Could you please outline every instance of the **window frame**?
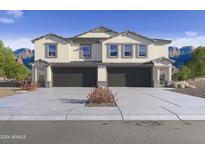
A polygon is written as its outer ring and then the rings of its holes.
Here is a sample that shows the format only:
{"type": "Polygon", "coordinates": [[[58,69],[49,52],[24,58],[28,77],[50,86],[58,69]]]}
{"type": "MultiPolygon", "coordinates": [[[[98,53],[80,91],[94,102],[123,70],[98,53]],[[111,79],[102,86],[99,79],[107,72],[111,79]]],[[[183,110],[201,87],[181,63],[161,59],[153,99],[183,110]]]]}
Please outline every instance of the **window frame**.
{"type": "Polygon", "coordinates": [[[147,58],[148,50],[148,45],[146,44],[138,44],[137,47],[137,57],[142,58],[147,58]],[[140,45],[144,45],[146,47],[145,56],[141,56],[140,53],[140,45]]]}
{"type": "Polygon", "coordinates": [[[108,43],[107,50],[107,57],[110,58],[118,58],[119,54],[119,44],[113,43],[109,44],[108,43]],[[117,48],[117,55],[115,56],[111,56],[111,55],[110,52],[111,54],[110,50],[111,52],[110,47],[111,45],[115,45],[117,48]]]}
{"type": "Polygon", "coordinates": [[[133,56],[133,52],[134,48],[133,44],[122,44],[122,57],[125,58],[132,58],[133,56]],[[125,53],[125,46],[127,45],[131,46],[131,55],[130,56],[126,56],[125,53]]]}
{"type": "Polygon", "coordinates": [[[45,57],[48,58],[57,58],[58,52],[58,44],[56,43],[47,43],[46,46],[46,50],[45,57]],[[54,56],[49,56],[49,46],[51,45],[55,45],[56,47],[56,55],[54,56]]]}
{"type": "Polygon", "coordinates": [[[80,59],[91,59],[92,57],[92,45],[90,44],[80,44],[80,59]],[[85,57],[83,53],[82,46],[89,46],[90,52],[89,50],[90,56],[89,57],[85,57]]]}

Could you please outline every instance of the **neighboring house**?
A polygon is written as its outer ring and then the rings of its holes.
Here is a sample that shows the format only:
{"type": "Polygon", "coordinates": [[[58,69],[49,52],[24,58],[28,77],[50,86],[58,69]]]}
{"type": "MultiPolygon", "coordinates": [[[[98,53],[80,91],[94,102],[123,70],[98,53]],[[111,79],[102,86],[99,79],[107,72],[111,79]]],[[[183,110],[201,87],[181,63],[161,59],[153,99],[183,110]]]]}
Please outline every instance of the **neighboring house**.
{"type": "Polygon", "coordinates": [[[127,31],[119,33],[108,28],[102,26],[69,38],[67,38],[53,34],[48,34],[37,38],[31,41],[35,44],[35,62],[33,65],[32,73],[33,81],[38,82],[39,78],[38,70],[44,70],[45,87],[84,87],[105,86],[150,87],[157,87],[160,83],[160,70],[165,71],[165,79],[167,86],[171,81],[171,75],[172,63],[173,61],[168,58],[168,45],[172,42],[169,40],[155,39],[146,37],[131,31],[127,31]]]}

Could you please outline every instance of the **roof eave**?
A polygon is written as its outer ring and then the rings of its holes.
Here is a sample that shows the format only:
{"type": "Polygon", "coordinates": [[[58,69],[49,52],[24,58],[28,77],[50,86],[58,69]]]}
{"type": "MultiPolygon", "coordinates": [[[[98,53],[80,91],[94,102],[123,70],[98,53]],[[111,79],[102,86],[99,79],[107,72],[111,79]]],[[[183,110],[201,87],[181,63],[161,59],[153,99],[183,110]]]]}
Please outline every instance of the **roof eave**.
{"type": "Polygon", "coordinates": [[[110,39],[116,37],[120,35],[129,33],[135,35],[136,35],[145,39],[153,42],[154,43],[156,43],[156,41],[152,39],[142,35],[138,34],[134,32],[129,31],[125,31],[120,33],[119,33],[116,35],[110,37],[104,40],[102,40],[102,42],[110,39]]]}
{"type": "Polygon", "coordinates": [[[90,30],[79,34],[72,37],[73,38],[75,38],[81,36],[85,34],[93,31],[97,29],[102,28],[106,29],[110,32],[117,34],[118,34],[118,32],[111,29],[103,26],[99,26],[99,27],[94,28],[90,30]]]}
{"type": "Polygon", "coordinates": [[[36,41],[43,38],[50,36],[53,36],[68,42],[70,42],[70,40],[58,35],[51,33],[44,35],[39,37],[32,40],[31,41],[32,43],[36,43],[34,42],[36,41]]]}
{"type": "Polygon", "coordinates": [[[152,63],[153,64],[157,61],[161,59],[168,61],[169,61],[172,65],[175,61],[168,58],[162,57],[158,58],[157,58],[153,60],[143,63],[145,64],[152,63]]]}

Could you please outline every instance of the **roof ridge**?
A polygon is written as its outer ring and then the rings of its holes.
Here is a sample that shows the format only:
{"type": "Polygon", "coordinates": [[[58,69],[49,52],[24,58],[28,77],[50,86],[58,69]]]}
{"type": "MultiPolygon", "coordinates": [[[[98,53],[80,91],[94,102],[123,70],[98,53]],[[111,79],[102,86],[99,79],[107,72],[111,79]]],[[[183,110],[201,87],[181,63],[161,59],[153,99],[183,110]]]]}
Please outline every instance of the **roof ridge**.
{"type": "Polygon", "coordinates": [[[117,36],[121,35],[125,33],[130,33],[144,38],[150,40],[154,42],[156,42],[156,41],[148,37],[137,33],[133,31],[127,30],[124,31],[119,33],[106,39],[106,40],[117,36]]]}
{"type": "Polygon", "coordinates": [[[90,32],[94,31],[98,29],[105,29],[109,31],[117,34],[118,32],[104,26],[100,26],[96,27],[87,31],[74,36],[71,38],[77,37],[90,32]]]}
{"type": "Polygon", "coordinates": [[[48,33],[48,34],[43,35],[32,40],[31,41],[33,44],[35,41],[48,36],[54,36],[66,41],[70,41],[68,39],[62,36],[52,33],[48,33]]]}

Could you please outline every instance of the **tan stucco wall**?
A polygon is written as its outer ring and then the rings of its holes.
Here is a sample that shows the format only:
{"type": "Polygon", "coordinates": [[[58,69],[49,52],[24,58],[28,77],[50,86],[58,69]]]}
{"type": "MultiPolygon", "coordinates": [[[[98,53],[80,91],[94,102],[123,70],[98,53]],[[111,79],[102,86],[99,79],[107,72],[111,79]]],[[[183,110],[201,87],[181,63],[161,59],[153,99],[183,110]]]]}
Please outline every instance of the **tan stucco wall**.
{"type": "Polygon", "coordinates": [[[39,59],[46,60],[44,61],[51,62],[70,62],[70,57],[69,53],[70,55],[69,48],[70,50],[70,45],[71,44],[67,43],[66,44],[61,42],[60,40],[56,39],[55,41],[48,38],[43,38],[38,40],[34,42],[35,50],[35,61],[39,59]],[[46,58],[45,54],[46,52],[45,44],[47,44],[48,43],[57,43],[57,58],[46,58]]]}
{"type": "Polygon", "coordinates": [[[127,35],[129,36],[124,36],[120,35],[118,36],[102,42],[102,52],[103,62],[108,63],[114,62],[117,63],[130,63],[135,62],[140,63],[147,62],[160,57],[167,57],[168,59],[168,46],[166,45],[156,45],[151,41],[144,39],[140,37],[133,36],[132,34],[127,35]],[[136,45],[140,43],[149,45],[148,46],[148,50],[147,57],[141,57],[141,58],[136,56],[136,45]],[[112,43],[117,44],[118,44],[118,57],[116,58],[108,58],[107,53],[107,46],[112,43]],[[130,58],[123,58],[121,54],[122,54],[122,48],[123,44],[133,44],[133,56],[130,58]]]}
{"type": "Polygon", "coordinates": [[[155,59],[161,57],[169,58],[169,56],[168,45],[154,45],[153,48],[153,58],[155,59]]]}
{"type": "Polygon", "coordinates": [[[107,81],[107,70],[105,65],[102,65],[98,66],[98,81],[107,81]]]}
{"type": "MultiPolygon", "coordinates": [[[[66,42],[62,42],[62,40],[57,39],[43,38],[36,41],[35,42],[35,60],[41,59],[46,61],[49,62],[53,62],[58,63],[76,61],[101,61],[101,60],[106,63],[116,62],[117,63],[130,63],[134,62],[141,63],[149,61],[160,57],[164,57],[168,58],[168,45],[165,45],[155,44],[151,41],[144,39],[141,37],[135,36],[131,34],[128,34],[128,36],[124,35],[120,35],[110,39],[103,41],[102,44],[92,44],[91,53],[92,57],[89,59],[81,59],[80,56],[80,44],[73,44],[66,42]],[[47,44],[48,43],[57,43],[57,58],[46,58],[45,55],[45,44],[47,44]],[[119,46],[118,58],[107,58],[107,45],[112,43],[117,43],[119,46]],[[144,58],[136,57],[136,45],[138,44],[141,43],[148,44],[148,54],[146,58],[144,58]],[[123,44],[128,44],[133,44],[133,56],[130,58],[124,58],[121,56],[121,52],[123,44]]],[[[84,35],[90,36],[95,34],[95,35],[99,37],[103,35],[109,35],[106,33],[102,33],[102,35],[100,35],[101,33],[88,33],[84,35]]]]}
{"type": "Polygon", "coordinates": [[[102,57],[101,48],[101,44],[92,44],[91,49],[91,58],[89,59],[81,59],[80,56],[80,44],[71,44],[71,61],[101,61],[102,57]]]}
{"type": "Polygon", "coordinates": [[[113,33],[101,33],[97,32],[99,33],[87,32],[89,33],[86,33],[82,35],[81,35],[77,37],[90,38],[90,37],[93,38],[93,37],[96,38],[106,38],[111,36],[115,34],[113,33]]]}

